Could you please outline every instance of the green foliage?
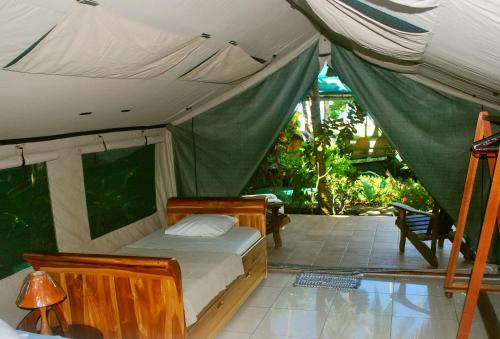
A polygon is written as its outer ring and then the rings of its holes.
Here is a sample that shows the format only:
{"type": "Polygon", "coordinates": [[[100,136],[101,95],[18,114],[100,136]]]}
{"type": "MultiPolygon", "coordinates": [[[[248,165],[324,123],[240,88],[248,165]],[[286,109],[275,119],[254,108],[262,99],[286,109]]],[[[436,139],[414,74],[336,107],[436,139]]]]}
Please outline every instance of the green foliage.
{"type": "Polygon", "coordinates": [[[434,202],[430,195],[420,183],[412,179],[402,179],[396,180],[391,177],[385,177],[377,175],[365,175],[361,175],[354,183],[355,198],[358,204],[374,206],[387,206],[390,202],[399,201],[421,210],[432,210],[434,202]]]}
{"type": "Polygon", "coordinates": [[[325,177],[326,185],[332,201],[332,213],[343,214],[346,207],[352,205],[385,206],[394,201],[400,201],[419,209],[427,210],[432,209],[433,200],[425,189],[414,177],[405,164],[396,164],[402,168],[395,172],[404,173],[404,178],[394,179],[391,175],[381,176],[371,172],[359,173],[350,160],[351,152],[351,144],[356,130],[355,125],[362,122],[365,116],[353,99],[341,99],[330,104],[330,113],[323,121],[321,131],[313,138],[305,132],[303,133],[300,125],[301,113],[296,111],[287,127],[281,134],[263,161],[244,192],[250,194],[260,188],[259,192],[264,192],[263,188],[267,188],[266,192],[273,192],[295,211],[302,212],[306,210],[317,212],[317,197],[316,193],[318,181],[317,159],[320,152],[324,160],[327,171],[325,177]],[[288,194],[284,194],[283,186],[288,194]]]}
{"type": "Polygon", "coordinates": [[[353,98],[340,100],[333,101],[330,107],[330,115],[323,120],[323,129],[329,137],[335,137],[335,144],[341,154],[345,155],[349,155],[351,151],[351,140],[353,140],[356,131],[355,124],[362,123],[366,114],[362,111],[353,98]]]}
{"type": "Polygon", "coordinates": [[[432,210],[434,203],[434,201],[427,191],[418,181],[411,179],[406,179],[400,183],[400,187],[399,194],[400,201],[413,207],[418,209],[425,210],[432,210]]]}
{"type": "Polygon", "coordinates": [[[24,252],[56,252],[57,248],[49,191],[46,165],[44,163],[0,170],[0,231],[2,235],[0,242],[1,253],[0,258],[0,280],[30,265],[21,258],[24,252]]]}
{"type": "Polygon", "coordinates": [[[85,193],[89,220],[91,237],[93,239],[146,217],[156,212],[154,156],[155,145],[144,146],[113,150],[98,153],[84,154],[82,158],[84,173],[85,193]]]}

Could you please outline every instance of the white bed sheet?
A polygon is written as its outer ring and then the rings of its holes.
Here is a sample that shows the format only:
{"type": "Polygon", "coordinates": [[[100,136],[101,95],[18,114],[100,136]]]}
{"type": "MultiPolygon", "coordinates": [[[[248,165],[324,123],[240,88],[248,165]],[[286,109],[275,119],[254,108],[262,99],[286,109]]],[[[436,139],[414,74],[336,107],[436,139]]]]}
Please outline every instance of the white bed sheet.
{"type": "Polygon", "coordinates": [[[179,262],[181,269],[181,273],[184,307],[186,326],[189,326],[197,321],[197,316],[207,304],[240,275],[244,273],[242,260],[239,255],[232,253],[198,251],[194,252],[143,248],[135,248],[127,246],[113,253],[117,255],[158,257],[165,257],[174,258],[179,262]]]}
{"type": "Polygon", "coordinates": [[[203,237],[164,235],[164,228],[155,231],[134,243],[125,247],[132,248],[159,249],[167,250],[186,251],[226,252],[241,255],[247,251],[253,244],[259,240],[261,236],[259,231],[255,228],[242,226],[231,228],[228,232],[221,236],[213,237],[203,237]]]}

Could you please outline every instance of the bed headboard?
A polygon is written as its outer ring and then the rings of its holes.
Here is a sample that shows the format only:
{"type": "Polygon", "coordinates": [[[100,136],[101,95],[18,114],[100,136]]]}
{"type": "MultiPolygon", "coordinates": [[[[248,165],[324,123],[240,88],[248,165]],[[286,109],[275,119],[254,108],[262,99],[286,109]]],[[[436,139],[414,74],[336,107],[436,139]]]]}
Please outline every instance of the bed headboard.
{"type": "Polygon", "coordinates": [[[34,269],[48,271],[67,294],[67,298],[59,304],[68,324],[90,326],[99,330],[105,338],[185,338],[186,333],[182,295],[180,269],[176,259],[162,258],[130,257],[99,255],[58,253],[60,254],[25,254],[24,259],[31,263],[34,269]]]}
{"type": "Polygon", "coordinates": [[[237,217],[241,226],[249,226],[258,229],[264,237],[266,234],[266,199],[263,197],[254,197],[250,198],[169,198],[167,205],[167,220],[169,225],[174,224],[187,215],[204,213],[207,214],[225,214],[237,217]]]}

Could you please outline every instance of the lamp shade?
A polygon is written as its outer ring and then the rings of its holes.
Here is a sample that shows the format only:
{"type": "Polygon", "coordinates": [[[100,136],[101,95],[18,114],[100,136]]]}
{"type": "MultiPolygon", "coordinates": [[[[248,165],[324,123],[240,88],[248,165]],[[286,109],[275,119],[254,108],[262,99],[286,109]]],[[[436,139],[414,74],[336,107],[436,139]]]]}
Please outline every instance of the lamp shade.
{"type": "Polygon", "coordinates": [[[63,300],[66,296],[65,292],[60,287],[46,271],[36,271],[31,273],[25,278],[18,297],[16,303],[20,308],[30,308],[28,309],[46,307],[55,304],[63,300]]]}

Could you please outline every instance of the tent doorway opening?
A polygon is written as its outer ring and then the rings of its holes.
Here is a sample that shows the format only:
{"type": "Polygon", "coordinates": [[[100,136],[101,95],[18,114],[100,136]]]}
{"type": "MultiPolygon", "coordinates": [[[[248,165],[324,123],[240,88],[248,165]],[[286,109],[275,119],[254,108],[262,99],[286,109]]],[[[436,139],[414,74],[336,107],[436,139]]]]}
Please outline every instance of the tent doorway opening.
{"type": "MultiPolygon", "coordinates": [[[[272,237],[268,235],[269,264],[275,267],[353,268],[367,270],[422,270],[434,268],[446,269],[452,242],[446,241],[436,250],[437,265],[429,262],[410,241],[406,240],[404,253],[400,251],[401,230],[395,225],[396,211],[390,204],[394,202],[401,203],[426,212],[437,210],[435,201],[388,140],[369,112],[363,110],[355,99],[350,88],[343,84],[333,70],[325,64],[309,92],[297,106],[288,124],[271,147],[245,189],[245,194],[273,194],[284,203],[284,209],[292,221],[280,230],[283,246],[277,247],[272,237]]],[[[471,264],[461,256],[460,260],[461,268],[468,268],[471,264]]]]}

